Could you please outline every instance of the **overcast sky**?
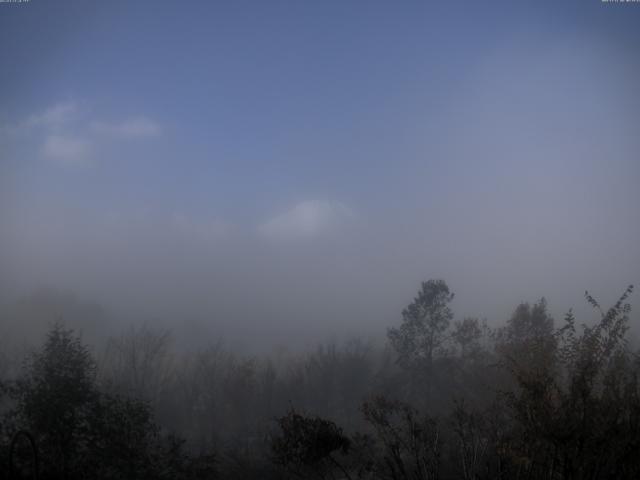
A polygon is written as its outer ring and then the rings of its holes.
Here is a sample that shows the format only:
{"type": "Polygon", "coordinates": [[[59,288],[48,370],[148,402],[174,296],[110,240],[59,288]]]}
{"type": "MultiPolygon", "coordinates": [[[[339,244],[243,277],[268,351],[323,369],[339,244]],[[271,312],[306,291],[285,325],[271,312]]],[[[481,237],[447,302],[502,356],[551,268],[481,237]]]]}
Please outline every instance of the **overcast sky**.
{"type": "Polygon", "coordinates": [[[67,290],[119,312],[180,322],[197,320],[229,338],[251,337],[270,342],[353,333],[376,334],[399,320],[400,311],[414,296],[422,279],[445,278],[456,293],[456,316],[475,315],[503,321],[518,302],[546,296],[556,314],[580,305],[585,288],[610,303],[631,283],[640,283],[640,3],[616,4],[599,1],[384,2],[372,1],[32,1],[18,4],[0,3],[0,286],[4,302],[45,285],[67,290]]]}

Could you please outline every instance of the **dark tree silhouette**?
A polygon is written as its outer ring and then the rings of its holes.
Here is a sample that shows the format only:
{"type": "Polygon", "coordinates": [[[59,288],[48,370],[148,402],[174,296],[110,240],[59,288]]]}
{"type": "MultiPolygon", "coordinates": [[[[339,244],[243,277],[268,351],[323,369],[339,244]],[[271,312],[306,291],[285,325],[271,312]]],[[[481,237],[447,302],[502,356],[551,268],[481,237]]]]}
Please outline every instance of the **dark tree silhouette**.
{"type": "Polygon", "coordinates": [[[445,338],[445,333],[453,317],[449,304],[454,296],[444,280],[430,280],[421,284],[421,289],[412,303],[402,311],[402,322],[400,326],[388,329],[388,337],[393,347],[398,354],[398,361],[405,367],[430,367],[438,348],[442,346],[445,338]]]}
{"type": "Polygon", "coordinates": [[[351,478],[350,474],[340,460],[339,456],[348,453],[351,442],[334,422],[318,417],[306,417],[292,410],[287,415],[277,419],[282,433],[272,439],[272,450],[274,460],[288,471],[303,478],[307,478],[312,475],[321,478],[333,478],[333,472],[338,471],[347,478],[351,478]]]}
{"type": "MultiPolygon", "coordinates": [[[[638,357],[628,350],[624,337],[628,326],[630,306],[625,302],[634,288],[630,286],[613,307],[605,312],[601,310],[597,302],[587,293],[587,300],[601,312],[601,320],[595,325],[577,330],[572,312],[567,313],[564,326],[555,333],[558,345],[555,362],[540,364],[535,370],[519,363],[511,368],[518,388],[506,394],[507,405],[511,409],[515,422],[513,426],[513,450],[519,469],[532,478],[592,479],[601,478],[640,478],[640,460],[637,455],[640,444],[640,399],[638,357]]],[[[536,346],[535,335],[532,340],[536,346]]]]}
{"type": "Polygon", "coordinates": [[[184,451],[183,441],[171,436],[163,438],[153,419],[152,410],[148,404],[137,399],[102,392],[96,380],[96,365],[87,348],[72,331],[57,323],[50,331],[41,350],[32,354],[25,363],[23,376],[10,388],[15,406],[6,416],[7,423],[31,433],[41,454],[42,478],[71,479],[97,479],[140,478],[169,479],[192,478],[192,470],[212,472],[212,458],[208,454],[192,457],[184,451]]]}

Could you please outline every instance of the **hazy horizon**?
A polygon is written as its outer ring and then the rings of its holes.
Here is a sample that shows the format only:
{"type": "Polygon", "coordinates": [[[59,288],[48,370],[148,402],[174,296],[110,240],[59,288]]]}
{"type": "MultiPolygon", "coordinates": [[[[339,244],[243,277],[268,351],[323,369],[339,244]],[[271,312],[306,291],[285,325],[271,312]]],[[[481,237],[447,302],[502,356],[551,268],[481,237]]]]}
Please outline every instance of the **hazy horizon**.
{"type": "Polygon", "coordinates": [[[599,2],[392,3],[388,2],[42,2],[34,0],[21,4],[0,4],[0,243],[0,300],[5,306],[43,287],[74,293],[81,302],[97,302],[114,318],[156,321],[177,330],[199,322],[208,334],[262,349],[350,335],[377,336],[399,321],[401,310],[413,299],[423,279],[444,278],[456,294],[453,308],[458,319],[471,315],[502,323],[519,302],[546,298],[557,320],[571,307],[586,316],[585,289],[608,306],[629,284],[640,284],[640,93],[640,7],[599,2]]]}

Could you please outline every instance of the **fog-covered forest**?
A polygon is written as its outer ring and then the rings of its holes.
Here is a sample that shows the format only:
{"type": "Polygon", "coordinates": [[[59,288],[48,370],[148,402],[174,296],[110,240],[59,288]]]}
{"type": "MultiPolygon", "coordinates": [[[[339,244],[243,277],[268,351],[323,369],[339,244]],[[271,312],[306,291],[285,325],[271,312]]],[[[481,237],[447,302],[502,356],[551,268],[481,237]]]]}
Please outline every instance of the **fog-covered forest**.
{"type": "Polygon", "coordinates": [[[111,337],[98,349],[87,346],[78,332],[67,328],[62,320],[52,324],[41,345],[25,354],[18,366],[6,352],[2,357],[0,451],[14,478],[31,478],[36,468],[42,478],[98,479],[117,478],[209,478],[436,479],[533,478],[538,479],[637,478],[640,474],[640,349],[628,339],[631,285],[609,309],[585,292],[585,301],[593,308],[595,321],[584,323],[570,311],[558,321],[549,315],[545,299],[517,305],[507,322],[493,328],[475,317],[456,319],[450,305],[454,295],[444,280],[423,281],[416,296],[388,329],[386,345],[374,345],[360,339],[324,344],[301,355],[241,356],[216,343],[194,351],[175,352],[171,332],[143,324],[111,337]]]}
{"type": "Polygon", "coordinates": [[[288,480],[603,480],[640,478],[640,326],[637,312],[640,271],[640,1],[620,0],[401,0],[0,0],[0,480],[288,480]]]}

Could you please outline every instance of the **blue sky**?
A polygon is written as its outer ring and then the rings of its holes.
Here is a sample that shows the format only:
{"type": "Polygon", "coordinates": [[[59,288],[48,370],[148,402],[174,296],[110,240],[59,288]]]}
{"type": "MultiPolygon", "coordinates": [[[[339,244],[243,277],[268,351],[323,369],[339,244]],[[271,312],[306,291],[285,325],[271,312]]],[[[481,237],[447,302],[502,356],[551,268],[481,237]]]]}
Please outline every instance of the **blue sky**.
{"type": "Polygon", "coordinates": [[[165,298],[176,313],[190,304],[194,316],[231,318],[228,325],[248,325],[255,311],[267,312],[268,324],[306,308],[305,316],[331,324],[327,332],[354,316],[380,327],[410,299],[421,279],[443,275],[463,297],[461,313],[503,316],[516,302],[548,295],[565,311],[589,287],[611,298],[640,275],[638,203],[640,172],[640,4],[606,4],[596,0],[573,2],[433,2],[323,1],[197,2],[33,1],[0,5],[0,258],[3,290],[15,295],[41,284],[56,284],[107,303],[134,306],[150,314],[173,310],[155,299],[165,298]],[[245,289],[261,290],[249,305],[234,311],[245,289]]]}

